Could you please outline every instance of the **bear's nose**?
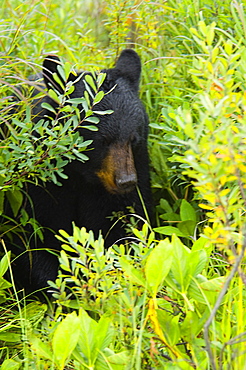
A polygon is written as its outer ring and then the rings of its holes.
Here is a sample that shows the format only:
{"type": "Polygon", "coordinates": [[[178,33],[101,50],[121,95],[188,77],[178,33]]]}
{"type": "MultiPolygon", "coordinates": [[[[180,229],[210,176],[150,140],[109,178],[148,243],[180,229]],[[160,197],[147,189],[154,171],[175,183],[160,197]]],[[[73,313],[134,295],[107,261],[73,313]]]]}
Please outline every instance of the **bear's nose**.
{"type": "Polygon", "coordinates": [[[127,174],[123,175],[120,177],[116,179],[116,184],[119,190],[123,192],[129,192],[133,190],[137,184],[137,177],[135,173],[131,173],[133,174],[127,174]]]}

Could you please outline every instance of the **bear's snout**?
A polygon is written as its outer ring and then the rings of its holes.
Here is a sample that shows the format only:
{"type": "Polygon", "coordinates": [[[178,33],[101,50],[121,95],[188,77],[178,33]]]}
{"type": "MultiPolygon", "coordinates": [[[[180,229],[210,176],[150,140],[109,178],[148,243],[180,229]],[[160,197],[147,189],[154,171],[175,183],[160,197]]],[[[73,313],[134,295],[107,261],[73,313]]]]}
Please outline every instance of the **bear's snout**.
{"type": "Polygon", "coordinates": [[[116,143],[111,145],[106,156],[103,161],[102,167],[98,172],[97,170],[97,175],[100,179],[108,192],[116,194],[120,194],[127,193],[133,191],[137,184],[137,175],[135,167],[133,154],[131,146],[129,143],[116,143]]]}
{"type": "Polygon", "coordinates": [[[133,191],[137,184],[137,179],[136,172],[129,174],[123,174],[120,178],[116,178],[116,184],[118,189],[121,189],[121,191],[126,193],[129,192],[133,191]]]}

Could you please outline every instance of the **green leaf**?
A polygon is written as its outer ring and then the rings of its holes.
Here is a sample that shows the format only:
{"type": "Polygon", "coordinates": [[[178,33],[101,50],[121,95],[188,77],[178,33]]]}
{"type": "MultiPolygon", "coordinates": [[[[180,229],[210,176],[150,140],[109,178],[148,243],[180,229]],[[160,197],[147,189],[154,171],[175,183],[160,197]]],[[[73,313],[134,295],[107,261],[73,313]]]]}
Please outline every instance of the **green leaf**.
{"type": "Polygon", "coordinates": [[[191,311],[187,311],[184,320],[180,323],[182,333],[182,337],[183,337],[189,342],[193,340],[193,338],[197,337],[203,328],[203,326],[206,320],[206,315],[204,315],[202,319],[199,320],[199,318],[197,312],[191,311]]]}
{"type": "Polygon", "coordinates": [[[63,90],[64,88],[63,80],[64,81],[66,81],[66,77],[64,69],[64,66],[59,64],[57,64],[57,70],[59,74],[59,75],[55,72],[54,74],[53,72],[53,77],[56,82],[59,83],[60,87],[62,87],[63,90]],[[61,81],[60,77],[58,76],[60,75],[63,81],[61,81]]]}
{"type": "Polygon", "coordinates": [[[97,322],[90,317],[89,316],[85,310],[81,309],[80,309],[79,313],[80,325],[80,334],[78,343],[80,350],[83,354],[86,359],[86,363],[91,366],[95,361],[98,355],[98,351],[93,350],[98,347],[97,346],[97,332],[98,326],[97,322]]]}
{"type": "Polygon", "coordinates": [[[64,230],[60,229],[59,232],[62,236],[63,237],[67,239],[69,239],[70,235],[64,230]]]}
{"type": "Polygon", "coordinates": [[[95,111],[93,110],[93,113],[100,115],[104,115],[111,114],[115,111],[111,110],[97,111],[95,111]]]}
{"type": "Polygon", "coordinates": [[[119,260],[120,264],[126,275],[133,284],[136,284],[145,287],[146,285],[145,279],[143,275],[139,270],[135,269],[125,257],[121,257],[119,260]]]}
{"type": "Polygon", "coordinates": [[[168,273],[171,267],[173,259],[173,249],[171,244],[168,239],[163,240],[159,242],[159,243],[151,252],[147,259],[145,270],[146,280],[148,289],[153,296],[157,296],[156,295],[168,273]]]}
{"type": "Polygon", "coordinates": [[[90,105],[90,99],[87,91],[85,89],[84,94],[84,99],[85,100],[81,101],[81,103],[85,112],[85,114],[88,110],[90,105]]]}
{"type": "Polygon", "coordinates": [[[193,207],[184,199],[183,198],[181,203],[180,210],[180,216],[182,221],[192,220],[192,221],[196,222],[197,220],[196,213],[193,207]]]}
{"type": "Polygon", "coordinates": [[[78,317],[75,312],[71,312],[73,313],[67,315],[63,321],[59,324],[55,331],[54,336],[52,342],[52,346],[54,354],[56,360],[59,365],[60,369],[63,369],[67,359],[68,359],[78,342],[80,333],[80,321],[78,317]]]}
{"type": "Polygon", "coordinates": [[[47,360],[53,361],[53,354],[51,348],[48,343],[43,341],[39,338],[38,337],[33,335],[30,339],[31,348],[36,352],[38,356],[42,357],[47,360]]]}
{"type": "MultiPolygon", "coordinates": [[[[208,305],[208,303],[213,306],[221,290],[226,279],[226,275],[221,277],[216,278],[209,280],[208,280],[201,282],[198,281],[198,277],[192,281],[191,282],[189,288],[189,295],[198,302],[204,304],[208,305]]],[[[222,303],[223,305],[223,300],[222,303]]]]}
{"type": "Polygon", "coordinates": [[[15,361],[12,359],[7,359],[6,361],[5,359],[1,366],[1,370],[18,370],[20,368],[21,364],[20,362],[15,361]]]}
{"type": "Polygon", "coordinates": [[[99,123],[99,118],[94,116],[90,116],[92,117],[87,117],[84,121],[84,122],[88,122],[96,124],[99,123]]]}
{"type": "MultiPolygon", "coordinates": [[[[71,72],[71,64],[69,62],[65,62],[63,66],[64,72],[65,75],[63,77],[65,81],[67,81],[69,76],[71,72]]],[[[77,75],[75,74],[73,70],[72,74],[75,76],[77,75]]],[[[60,73],[60,70],[59,71],[60,73]]]]}
{"type": "Polygon", "coordinates": [[[93,79],[91,75],[87,74],[86,73],[85,78],[86,82],[88,83],[90,87],[94,90],[95,93],[97,90],[94,79],[93,79]]]}
{"type": "Polygon", "coordinates": [[[0,332],[0,340],[2,341],[11,342],[9,343],[21,342],[21,336],[22,335],[11,332],[8,332],[4,331],[5,332],[0,332]]]}
{"type": "Polygon", "coordinates": [[[211,46],[213,42],[215,34],[214,30],[216,25],[216,23],[214,22],[212,22],[211,25],[210,24],[207,28],[207,34],[206,36],[208,37],[206,37],[208,45],[211,46]]]}
{"type": "Polygon", "coordinates": [[[127,367],[131,358],[130,353],[129,351],[123,351],[118,353],[117,353],[109,356],[105,359],[107,363],[108,364],[106,369],[119,370],[125,370],[127,367]]]}
{"type": "Polygon", "coordinates": [[[214,247],[212,243],[209,242],[207,238],[203,237],[199,237],[194,243],[192,247],[192,251],[200,250],[204,250],[209,258],[209,255],[210,257],[212,251],[214,247]]]}
{"type": "Polygon", "coordinates": [[[0,262],[0,277],[4,277],[3,276],[6,272],[9,266],[9,264],[11,252],[9,251],[8,253],[3,256],[0,262]]]}
{"type": "Polygon", "coordinates": [[[207,291],[213,291],[219,293],[221,290],[225,282],[226,278],[226,276],[222,276],[212,279],[206,281],[201,283],[200,285],[202,288],[203,289],[207,291]]]}
{"type": "Polygon", "coordinates": [[[85,128],[91,131],[95,131],[93,132],[98,131],[98,127],[93,125],[85,125],[80,127],[85,128]]]}
{"type": "Polygon", "coordinates": [[[81,98],[76,98],[66,99],[66,102],[69,103],[74,104],[72,105],[77,105],[81,104],[85,102],[85,98],[83,97],[81,98]]]}
{"type": "Polygon", "coordinates": [[[103,98],[105,94],[102,90],[98,92],[95,97],[93,101],[94,106],[95,105],[99,103],[103,98]]]}
{"type": "Polygon", "coordinates": [[[75,90],[75,86],[73,85],[69,86],[68,84],[66,87],[67,92],[66,90],[66,96],[67,96],[71,95],[74,91],[75,90]]]}
{"type": "Polygon", "coordinates": [[[23,196],[21,191],[19,190],[12,190],[6,192],[6,195],[10,204],[11,208],[13,212],[14,217],[16,217],[21,206],[23,201],[23,196]]]}
{"type": "Polygon", "coordinates": [[[187,122],[184,128],[184,131],[187,136],[192,139],[195,139],[195,135],[193,122],[187,122]]]}
{"type": "Polygon", "coordinates": [[[180,338],[180,333],[179,322],[180,318],[179,315],[173,317],[170,313],[165,310],[161,310],[157,309],[157,315],[159,323],[163,332],[165,333],[165,337],[168,339],[168,343],[173,346],[175,346],[178,342],[180,338]]]}
{"type": "Polygon", "coordinates": [[[51,112],[56,114],[56,110],[49,104],[44,102],[44,103],[41,104],[42,108],[46,109],[51,112]]]}
{"type": "Polygon", "coordinates": [[[160,214],[160,218],[166,221],[172,221],[170,222],[180,221],[180,216],[177,214],[173,212],[169,212],[171,213],[165,213],[161,215],[160,214]]]}
{"type": "Polygon", "coordinates": [[[197,251],[191,251],[190,255],[189,257],[190,261],[189,265],[190,269],[189,273],[192,278],[195,277],[202,272],[202,271],[205,267],[208,260],[208,258],[206,252],[203,250],[199,250],[197,251]]]}
{"type": "Polygon", "coordinates": [[[41,303],[37,301],[35,301],[26,305],[22,308],[20,313],[18,313],[15,315],[15,319],[23,318],[31,322],[33,324],[31,325],[36,325],[43,319],[44,315],[47,310],[47,306],[45,303],[41,303]]]}
{"type": "Polygon", "coordinates": [[[190,261],[189,256],[191,252],[178,238],[176,235],[173,235],[171,243],[173,248],[173,261],[170,273],[167,277],[167,283],[170,279],[170,285],[172,286],[174,285],[179,292],[185,293],[186,289],[189,284],[191,278],[189,276],[189,265],[190,261]]]}
{"type": "Polygon", "coordinates": [[[104,81],[106,77],[106,73],[99,73],[97,77],[97,82],[98,88],[100,88],[104,81]]]}
{"type": "Polygon", "coordinates": [[[166,211],[168,213],[172,213],[173,211],[173,210],[168,201],[167,200],[162,198],[160,201],[160,205],[162,209],[166,211]]]}
{"type": "Polygon", "coordinates": [[[63,250],[61,250],[60,255],[59,261],[60,265],[60,267],[64,270],[69,272],[70,270],[71,272],[70,266],[69,259],[65,251],[63,250]]]}
{"type": "Polygon", "coordinates": [[[8,288],[12,286],[12,284],[6,280],[4,278],[0,277],[0,290],[3,290],[8,288]]]}
{"type": "Polygon", "coordinates": [[[111,319],[106,317],[102,316],[99,321],[97,326],[97,330],[96,334],[97,342],[96,347],[94,350],[99,352],[106,348],[110,343],[112,339],[113,335],[113,330],[110,329],[110,328],[111,319]]]}
{"type": "Polygon", "coordinates": [[[161,234],[166,235],[170,235],[170,236],[174,234],[177,236],[182,237],[187,237],[187,234],[182,233],[178,228],[170,226],[162,226],[164,227],[160,227],[154,228],[154,231],[161,234]]]}
{"type": "MultiPolygon", "coordinates": [[[[53,89],[49,89],[48,94],[49,92],[49,95],[53,100],[59,104],[60,102],[59,98],[57,94],[53,89]]],[[[49,110],[50,110],[56,113],[56,112],[53,107],[50,106],[50,105],[44,102],[43,104],[42,102],[42,107],[44,103],[45,104],[46,104],[50,107],[49,108],[45,108],[49,110]],[[51,108],[52,108],[54,109],[52,110],[51,108]]]]}
{"type": "Polygon", "coordinates": [[[178,224],[178,228],[182,234],[183,233],[187,237],[193,237],[196,226],[196,222],[195,222],[191,220],[185,220],[187,221],[183,221],[179,223],[178,224]]]}

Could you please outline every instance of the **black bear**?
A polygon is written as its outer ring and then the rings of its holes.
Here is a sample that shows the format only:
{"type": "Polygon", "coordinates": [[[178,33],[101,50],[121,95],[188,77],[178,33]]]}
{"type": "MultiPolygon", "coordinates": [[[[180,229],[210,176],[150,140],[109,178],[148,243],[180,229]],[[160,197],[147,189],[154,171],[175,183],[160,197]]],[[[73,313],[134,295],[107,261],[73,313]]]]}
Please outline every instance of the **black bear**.
{"type": "MultiPolygon", "coordinates": [[[[148,127],[148,118],[144,108],[138,96],[139,83],[141,71],[141,63],[138,54],[131,49],[124,49],[121,54],[116,64],[115,68],[102,70],[107,74],[101,88],[106,94],[98,105],[96,110],[113,110],[112,114],[99,116],[98,131],[93,132],[80,128],[80,134],[86,139],[92,139],[92,150],[88,151],[89,160],[85,164],[75,160],[66,165],[65,172],[69,179],[62,180],[62,186],[56,186],[52,181],[43,186],[30,184],[26,185],[28,199],[31,198],[34,209],[27,213],[34,212],[35,218],[43,228],[44,239],[43,243],[37,238],[32,238],[30,243],[31,257],[29,252],[22,254],[16,259],[15,274],[17,279],[26,290],[30,292],[47,286],[47,280],[55,280],[58,268],[58,258],[42,248],[59,250],[59,242],[54,235],[60,228],[72,233],[72,221],[78,226],[93,230],[97,238],[100,230],[105,238],[106,248],[125,236],[124,228],[119,222],[110,230],[114,222],[110,218],[113,212],[128,212],[127,207],[133,206],[136,214],[145,217],[143,207],[136,188],[138,184],[148,214],[151,207],[151,196],[149,176],[147,143],[148,127]]],[[[49,56],[44,59],[42,76],[46,87],[62,89],[54,78],[54,72],[59,76],[59,58],[55,56],[49,56]]],[[[55,101],[47,95],[34,108],[33,113],[37,120],[50,115],[41,105],[44,101],[57,109],[55,101]]],[[[84,78],[87,72],[74,84],[74,90],[70,97],[75,98],[82,97],[85,90],[84,78]]]]}

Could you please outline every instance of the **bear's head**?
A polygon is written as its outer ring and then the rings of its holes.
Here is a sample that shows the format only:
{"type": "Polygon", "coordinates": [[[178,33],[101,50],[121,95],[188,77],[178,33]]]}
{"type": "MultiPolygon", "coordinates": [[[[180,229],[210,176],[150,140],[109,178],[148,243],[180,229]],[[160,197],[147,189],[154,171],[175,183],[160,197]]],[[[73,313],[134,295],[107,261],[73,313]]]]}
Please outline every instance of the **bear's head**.
{"type": "MultiPolygon", "coordinates": [[[[145,162],[147,154],[146,149],[147,145],[148,123],[148,119],[142,104],[138,96],[139,85],[141,70],[141,63],[138,54],[132,49],[123,50],[114,68],[102,70],[106,77],[100,89],[104,91],[105,94],[103,98],[96,106],[95,111],[113,110],[112,114],[101,115],[93,114],[99,118],[98,131],[92,132],[83,128],[79,128],[81,135],[87,140],[93,139],[91,147],[93,150],[88,151],[89,161],[83,164],[74,163],[69,166],[79,171],[82,176],[86,173],[86,178],[84,175],[84,181],[95,184],[95,182],[102,184],[107,191],[113,194],[122,194],[130,192],[135,188],[138,182],[138,167],[137,163],[141,163],[141,157],[145,162]]],[[[80,98],[84,96],[85,86],[85,78],[86,74],[93,75],[88,72],[80,73],[76,75],[71,73],[65,82],[59,71],[60,59],[56,56],[50,55],[45,58],[43,65],[43,77],[45,85],[49,89],[54,89],[63,95],[64,91],[64,87],[71,80],[74,84],[74,90],[69,97],[71,98],[80,98]],[[62,83],[57,83],[57,75],[62,83]]],[[[57,104],[51,97],[46,96],[44,100],[57,109],[57,104]]],[[[36,112],[39,119],[44,117],[47,112],[42,110],[42,113],[36,112]]],[[[85,117],[82,112],[81,120],[85,117]]]]}

